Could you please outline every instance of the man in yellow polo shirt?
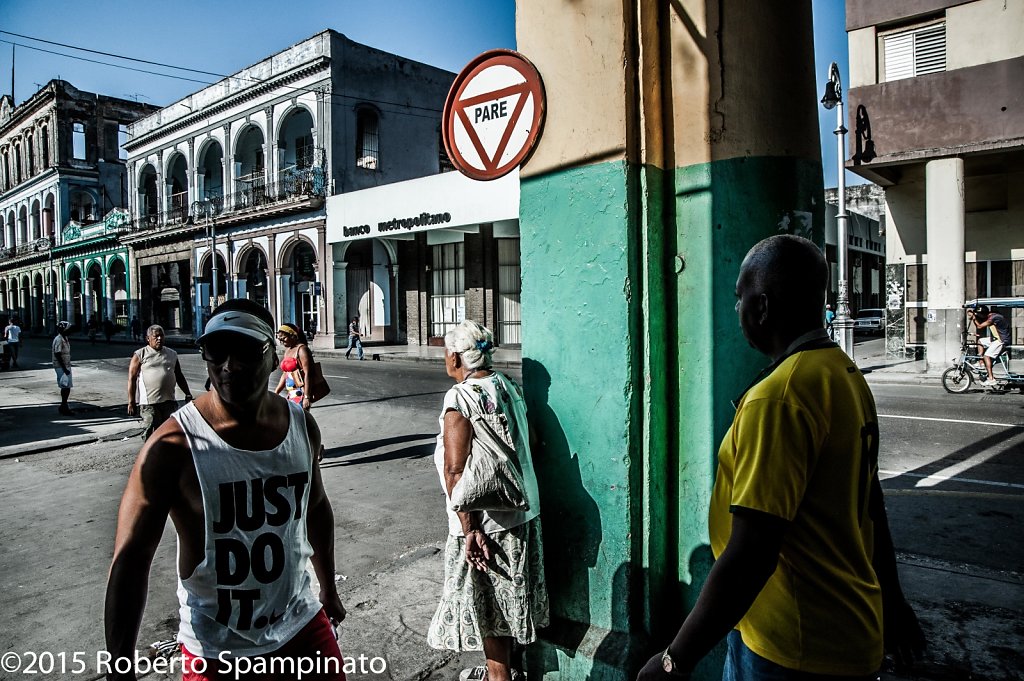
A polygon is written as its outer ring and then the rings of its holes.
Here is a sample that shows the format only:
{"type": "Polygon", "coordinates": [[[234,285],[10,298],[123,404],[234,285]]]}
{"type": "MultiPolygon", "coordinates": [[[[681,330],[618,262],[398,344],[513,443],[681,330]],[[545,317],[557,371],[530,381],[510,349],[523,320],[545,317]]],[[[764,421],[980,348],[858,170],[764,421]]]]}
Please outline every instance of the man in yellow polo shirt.
{"type": "Polygon", "coordinates": [[[879,425],[872,395],[857,366],[828,337],[821,323],[829,270],[821,251],[809,240],[782,234],[760,242],[745,256],[736,285],[736,310],[747,342],[774,361],[736,402],[737,413],[719,449],[719,464],[708,520],[715,562],[696,605],[667,649],[651,658],[640,674],[639,679],[688,678],[693,667],[726,634],[729,648],[722,681],[875,681],[883,658],[883,643],[900,656],[919,651],[925,642],[919,626],[901,591],[878,476],[879,425]]]}

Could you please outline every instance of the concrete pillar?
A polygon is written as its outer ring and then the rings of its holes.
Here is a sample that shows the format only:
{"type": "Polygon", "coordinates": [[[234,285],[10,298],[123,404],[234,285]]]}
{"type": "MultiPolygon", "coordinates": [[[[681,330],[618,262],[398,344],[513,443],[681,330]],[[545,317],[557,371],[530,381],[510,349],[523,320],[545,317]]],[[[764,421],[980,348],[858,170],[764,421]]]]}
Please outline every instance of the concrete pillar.
{"type": "Polygon", "coordinates": [[[927,292],[928,304],[926,335],[926,359],[929,372],[939,372],[949,366],[952,359],[959,355],[966,317],[962,308],[965,292],[965,202],[964,163],[962,158],[949,158],[930,161],[925,165],[926,193],[927,292]]]}
{"type": "Polygon", "coordinates": [[[479,233],[466,233],[464,240],[464,254],[465,272],[464,276],[465,296],[465,313],[466,319],[470,319],[486,326],[487,322],[484,282],[484,274],[486,266],[484,254],[485,254],[483,234],[479,233]]]}
{"type": "MultiPolygon", "coordinates": [[[[534,459],[540,482],[552,624],[528,655],[531,678],[631,680],[649,655],[664,648],[695,601],[712,561],[706,522],[717,448],[733,417],[730,402],[769,361],[748,347],[734,315],[734,285],[743,255],[759,240],[785,229],[824,244],[823,193],[813,66],[811,2],[766,3],[755,0],[698,0],[669,3],[628,0],[593,12],[584,4],[521,1],[517,3],[517,44],[544,78],[548,113],[541,141],[521,174],[522,348],[526,395],[541,443],[534,459]]],[[[698,667],[695,680],[721,679],[721,648],[698,667]]]]}
{"type": "Polygon", "coordinates": [[[333,257],[332,278],[330,296],[331,304],[328,309],[330,324],[329,328],[333,330],[334,340],[334,347],[341,347],[347,344],[347,263],[344,259],[343,251],[345,244],[332,243],[333,257]]]}

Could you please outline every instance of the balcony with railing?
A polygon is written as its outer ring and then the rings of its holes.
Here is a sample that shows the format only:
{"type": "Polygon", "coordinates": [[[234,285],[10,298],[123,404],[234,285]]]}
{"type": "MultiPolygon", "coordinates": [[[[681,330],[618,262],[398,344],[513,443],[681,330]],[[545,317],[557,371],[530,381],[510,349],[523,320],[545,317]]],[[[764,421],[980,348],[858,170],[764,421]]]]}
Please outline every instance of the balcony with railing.
{"type": "Polygon", "coordinates": [[[171,209],[163,212],[151,211],[144,215],[135,217],[128,231],[137,232],[172,229],[199,224],[215,218],[222,225],[278,214],[318,208],[325,198],[327,176],[325,164],[313,166],[290,166],[278,172],[274,181],[267,182],[267,174],[260,172],[236,178],[233,193],[223,195],[220,188],[204,191],[202,200],[187,204],[187,192],[171,195],[171,209]]]}

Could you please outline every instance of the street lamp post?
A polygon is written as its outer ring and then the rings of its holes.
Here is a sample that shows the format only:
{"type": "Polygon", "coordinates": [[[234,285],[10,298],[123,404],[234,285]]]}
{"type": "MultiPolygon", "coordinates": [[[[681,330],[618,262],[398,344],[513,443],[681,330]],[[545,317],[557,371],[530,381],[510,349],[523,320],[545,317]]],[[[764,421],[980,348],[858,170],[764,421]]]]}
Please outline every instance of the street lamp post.
{"type": "Polygon", "coordinates": [[[838,266],[839,273],[836,317],[833,324],[837,334],[840,347],[850,358],[854,359],[853,322],[850,316],[848,289],[848,229],[845,194],[845,136],[848,131],[844,124],[844,113],[841,78],[837,64],[833,62],[830,67],[828,81],[825,85],[825,92],[821,102],[826,110],[837,109],[837,126],[834,133],[837,137],[838,184],[837,188],[838,208],[837,217],[837,234],[838,266]]]}

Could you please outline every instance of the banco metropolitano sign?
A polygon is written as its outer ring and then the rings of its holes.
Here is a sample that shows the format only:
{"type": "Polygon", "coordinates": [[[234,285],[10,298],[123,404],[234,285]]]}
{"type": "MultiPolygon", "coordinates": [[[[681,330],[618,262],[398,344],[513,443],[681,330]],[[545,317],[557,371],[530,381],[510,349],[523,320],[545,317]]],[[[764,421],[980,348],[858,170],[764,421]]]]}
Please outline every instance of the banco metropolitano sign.
{"type": "Polygon", "coordinates": [[[519,179],[517,171],[492,181],[476,181],[455,171],[333,196],[327,199],[327,243],[369,238],[404,238],[408,234],[438,229],[463,227],[519,219],[519,179]]]}

